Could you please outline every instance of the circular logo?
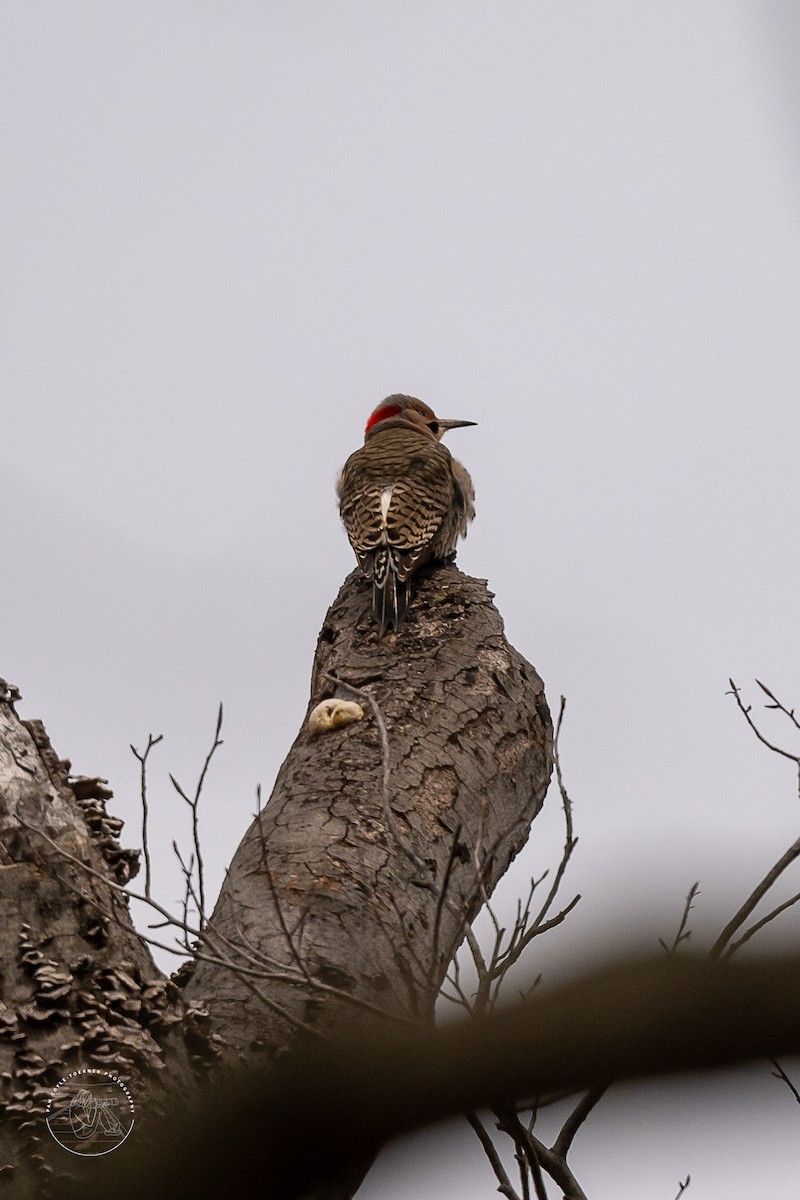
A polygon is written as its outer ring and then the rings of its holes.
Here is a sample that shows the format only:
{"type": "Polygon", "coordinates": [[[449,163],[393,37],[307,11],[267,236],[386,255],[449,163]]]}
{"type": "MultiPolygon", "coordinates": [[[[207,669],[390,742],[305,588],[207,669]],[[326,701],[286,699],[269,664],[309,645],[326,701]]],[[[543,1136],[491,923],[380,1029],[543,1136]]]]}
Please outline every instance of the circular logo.
{"type": "Polygon", "coordinates": [[[81,1069],[69,1073],[52,1090],[48,1101],[46,1121],[49,1130],[56,1142],[69,1152],[83,1156],[97,1156],[110,1153],[126,1140],[134,1124],[134,1104],[129,1089],[118,1077],[100,1069],[81,1069]]]}

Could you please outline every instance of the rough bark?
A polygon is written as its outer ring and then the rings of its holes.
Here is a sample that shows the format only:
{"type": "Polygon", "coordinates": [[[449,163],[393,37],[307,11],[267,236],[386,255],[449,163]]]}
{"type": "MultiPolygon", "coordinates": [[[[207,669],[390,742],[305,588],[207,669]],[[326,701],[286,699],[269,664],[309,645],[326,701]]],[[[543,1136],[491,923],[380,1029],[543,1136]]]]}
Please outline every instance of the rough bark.
{"type": "MultiPolygon", "coordinates": [[[[5,693],[0,751],[0,899],[4,920],[0,943],[3,959],[3,1066],[12,1080],[6,1087],[1,1159],[17,1169],[9,1196],[28,1196],[34,1175],[63,1170],[41,1121],[45,1093],[67,1069],[103,1061],[132,1083],[145,1122],[153,1129],[165,1104],[190,1098],[222,1039],[221,1064],[274,1062],[299,1043],[385,1022],[431,1021],[435,993],[466,927],[524,842],[543,800],[552,766],[552,730],[541,681],[532,667],[508,645],[485,584],[442,566],[418,581],[408,622],[399,633],[380,640],[368,614],[368,589],[356,574],[347,579],[322,628],[314,664],[309,711],[328,696],[352,697],[345,682],[375,698],[377,714],[363,695],[364,719],[316,736],[304,724],[279,774],[270,803],[245,836],[230,869],[183,992],[162,976],[128,925],[127,909],[101,879],[126,877],[136,858],[114,844],[119,825],[104,815],[102,782],[68,779],[69,764],[57,761],[42,730],[18,720],[10,691],[5,693]],[[33,831],[39,830],[99,874],[89,875],[33,831]]],[[[353,1188],[336,1185],[323,1194],[350,1195],[353,1188]]],[[[136,1149],[128,1143],[118,1152],[120,1162],[136,1149]]]]}

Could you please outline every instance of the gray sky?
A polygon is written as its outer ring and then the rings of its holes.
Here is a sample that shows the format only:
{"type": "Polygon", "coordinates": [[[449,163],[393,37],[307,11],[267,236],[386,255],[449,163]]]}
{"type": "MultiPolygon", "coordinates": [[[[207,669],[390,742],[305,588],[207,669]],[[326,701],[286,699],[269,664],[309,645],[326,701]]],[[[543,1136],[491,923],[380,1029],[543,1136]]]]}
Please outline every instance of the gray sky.
{"type": "MultiPolygon", "coordinates": [[[[9,0],[0,6],[2,325],[2,674],[22,687],[24,716],[41,716],[76,772],[108,776],[131,844],[138,844],[137,766],[127,746],[163,732],[151,779],[161,899],[170,904],[181,892],[168,845],[188,827],[166,772],[190,784],[209,744],[218,701],[226,702],[225,744],[210,780],[204,819],[213,887],[248,823],[258,780],[267,792],[303,715],[316,634],[352,558],[335,510],[334,479],[378,399],[395,390],[419,395],[443,414],[480,423],[448,438],[476,481],[478,517],[459,557],[463,570],[489,579],[513,642],[543,674],[552,706],[569,697],[562,753],[580,837],[571,887],[584,895],[568,927],[540,953],[550,978],[642,925],[669,934],[691,882],[702,881],[695,938],[709,937],[797,834],[798,805],[792,767],[759,748],[725,691],[731,673],[758,702],[755,675],[800,706],[798,499],[800,248],[800,18],[791,2],[484,2],[180,0],[116,4],[9,0]]],[[[575,1147],[574,1162],[591,1200],[670,1200],[691,1171],[690,1200],[797,1199],[800,1115],[784,1089],[760,1071],[694,1085],[615,1090],[595,1112],[575,1147]]],[[[454,1125],[432,1141],[412,1139],[386,1152],[360,1194],[366,1200],[493,1196],[494,1183],[470,1130],[454,1125]]],[[[551,858],[561,837],[553,800],[497,900],[503,910],[551,858]]]]}

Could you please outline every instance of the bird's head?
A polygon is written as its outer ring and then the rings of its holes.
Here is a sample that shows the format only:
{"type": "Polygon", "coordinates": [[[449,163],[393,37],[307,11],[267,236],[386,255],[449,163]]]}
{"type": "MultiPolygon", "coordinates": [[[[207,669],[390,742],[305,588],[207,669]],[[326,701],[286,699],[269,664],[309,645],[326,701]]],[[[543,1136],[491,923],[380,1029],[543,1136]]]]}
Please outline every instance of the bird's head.
{"type": "Polygon", "coordinates": [[[438,442],[449,429],[476,425],[471,421],[438,418],[429,406],[417,398],[405,395],[397,394],[388,397],[372,412],[366,424],[365,437],[382,429],[385,422],[392,422],[392,426],[404,424],[423,432],[438,442]]]}

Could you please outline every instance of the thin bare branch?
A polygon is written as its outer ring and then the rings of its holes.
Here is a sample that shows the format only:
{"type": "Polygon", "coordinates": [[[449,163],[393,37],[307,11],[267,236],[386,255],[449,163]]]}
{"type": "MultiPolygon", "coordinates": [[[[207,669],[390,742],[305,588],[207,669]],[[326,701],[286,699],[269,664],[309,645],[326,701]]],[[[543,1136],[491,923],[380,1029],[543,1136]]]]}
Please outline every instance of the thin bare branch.
{"type": "MultiPolygon", "coordinates": [[[[798,772],[798,793],[800,796],[800,755],[795,755],[771,742],[761,731],[751,717],[752,706],[746,706],[742,700],[739,688],[731,677],[729,683],[738,707],[752,730],[760,742],[773,752],[794,762],[798,772]]],[[[772,693],[765,688],[763,684],[758,685],[772,698],[772,693]]],[[[776,702],[781,711],[787,711],[783,706],[776,702]]]]}
{"type": "Polygon", "coordinates": [[[460,974],[460,965],[457,956],[451,965],[451,968],[446,977],[446,981],[453,989],[455,995],[448,995],[442,987],[440,994],[443,998],[460,1007],[464,1008],[467,1013],[472,1013],[472,1003],[461,985],[460,974]]]}
{"type": "Polygon", "coordinates": [[[539,1158],[535,1151],[531,1127],[528,1131],[530,1135],[528,1143],[524,1148],[518,1148],[517,1154],[527,1162],[534,1184],[537,1200],[548,1200],[547,1188],[545,1183],[539,1158]]]}
{"type": "Polygon", "coordinates": [[[796,1102],[800,1105],[800,1091],[795,1085],[775,1058],[770,1058],[770,1062],[775,1069],[771,1074],[785,1083],[793,1095],[796,1102]]]}
{"type": "Polygon", "coordinates": [[[524,1125],[517,1114],[498,1115],[498,1127],[509,1133],[515,1143],[524,1146],[531,1167],[535,1163],[550,1176],[568,1200],[587,1200],[586,1196],[566,1162],[563,1158],[534,1135],[531,1128],[524,1125]]]}
{"type": "Polygon", "coordinates": [[[520,1131],[524,1129],[515,1110],[512,1109],[508,1116],[502,1116],[496,1109],[497,1128],[511,1138],[514,1144],[515,1154],[524,1188],[527,1193],[528,1175],[533,1181],[537,1200],[548,1200],[546,1188],[536,1148],[536,1141],[532,1136],[533,1125],[535,1118],[533,1113],[527,1129],[528,1137],[520,1136],[520,1131]]]}
{"type": "Polygon", "coordinates": [[[199,901],[199,922],[202,929],[206,922],[204,868],[199,831],[199,806],[205,780],[213,757],[218,748],[224,744],[220,737],[223,721],[223,706],[220,702],[213,743],[205,759],[196,787],[194,797],[190,799],[172,774],[169,777],[174,787],[183,800],[187,803],[191,811],[194,854],[197,870],[199,901]]]}
{"type": "Polygon", "coordinates": [[[565,786],[561,769],[559,746],[561,730],[566,707],[566,698],[562,695],[560,699],[559,713],[554,734],[554,759],[557,780],[565,814],[567,830],[567,842],[573,839],[572,814],[572,803],[565,786]]]}
{"type": "Polygon", "coordinates": [[[491,1136],[475,1112],[467,1112],[466,1117],[479,1139],[499,1184],[497,1191],[510,1200],[521,1200],[518,1194],[514,1189],[502,1163],[491,1136]]]}
{"type": "Polygon", "coordinates": [[[769,698],[773,702],[765,707],[778,710],[785,714],[796,728],[800,731],[800,721],[795,714],[795,709],[787,709],[785,705],[780,701],[768,687],[756,678],[756,683],[769,698]]]}
{"type": "Polygon", "coordinates": [[[700,893],[699,886],[699,881],[695,881],[685,899],[685,903],[677,932],[669,947],[663,939],[658,939],[659,944],[667,954],[675,953],[681,943],[690,939],[692,930],[687,929],[689,915],[694,906],[694,901],[700,893]]]}
{"type": "Polygon", "coordinates": [[[503,954],[491,972],[493,978],[501,978],[518,959],[522,953],[535,937],[540,936],[561,924],[582,898],[579,893],[561,910],[555,916],[544,922],[537,922],[529,928],[513,947],[509,947],[503,954]]]}
{"type": "Polygon", "coordinates": [[[773,909],[751,927],[738,939],[730,944],[724,956],[729,957],[748,941],[767,924],[800,900],[800,893],[798,893],[773,909]]]}
{"type": "Polygon", "coordinates": [[[517,1148],[515,1152],[515,1159],[517,1163],[520,1179],[520,1185],[522,1196],[522,1200],[530,1200],[530,1181],[531,1173],[529,1164],[524,1150],[517,1148]]]}
{"type": "Polygon", "coordinates": [[[149,897],[151,890],[151,863],[148,842],[148,818],[149,812],[147,794],[147,760],[152,749],[164,739],[162,734],[154,738],[152,734],[148,734],[148,741],[145,750],[141,753],[130,743],[130,748],[134,755],[140,763],[140,795],[142,806],[142,849],[145,865],[145,895],[149,897]]]}
{"type": "MultiPolygon", "coordinates": [[[[563,878],[578,840],[574,835],[572,812],[572,803],[565,786],[561,768],[559,745],[560,736],[566,704],[566,699],[562,695],[554,737],[554,762],[565,821],[565,841],[563,853],[548,895],[534,922],[534,929],[543,922],[559,891],[563,878]]],[[[572,907],[580,899],[579,895],[572,903],[572,907]]]]}
{"type": "Polygon", "coordinates": [[[566,1119],[553,1145],[553,1152],[565,1162],[575,1136],[583,1123],[608,1089],[607,1086],[599,1086],[587,1091],[566,1119]]]}
{"type": "Polygon", "coordinates": [[[195,911],[200,913],[201,909],[192,884],[194,867],[194,855],[190,855],[189,864],[185,863],[176,841],[173,839],[172,846],[173,852],[178,860],[184,880],[184,895],[182,900],[183,918],[184,924],[188,919],[189,905],[190,901],[194,901],[195,911]]]}

